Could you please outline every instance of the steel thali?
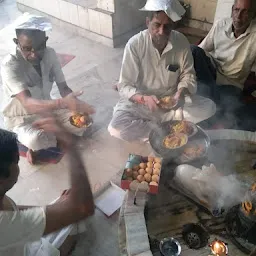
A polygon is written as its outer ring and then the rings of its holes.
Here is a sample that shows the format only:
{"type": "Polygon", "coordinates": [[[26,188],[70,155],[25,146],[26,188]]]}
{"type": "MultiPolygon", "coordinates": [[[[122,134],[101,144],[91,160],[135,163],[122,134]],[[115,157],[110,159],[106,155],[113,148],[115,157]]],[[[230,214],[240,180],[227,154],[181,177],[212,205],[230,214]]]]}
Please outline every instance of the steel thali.
{"type": "Polygon", "coordinates": [[[169,149],[163,146],[163,141],[166,136],[170,134],[170,126],[178,122],[176,121],[172,121],[163,123],[159,126],[154,128],[150,133],[149,137],[149,141],[152,148],[156,154],[161,156],[166,162],[173,162],[177,164],[182,164],[187,163],[203,158],[207,155],[210,144],[210,138],[202,128],[196,125],[196,134],[194,131],[193,136],[188,136],[188,143],[183,146],[179,148],[175,149],[169,149]],[[198,147],[202,148],[202,152],[198,155],[190,156],[185,153],[189,148],[198,147]]]}

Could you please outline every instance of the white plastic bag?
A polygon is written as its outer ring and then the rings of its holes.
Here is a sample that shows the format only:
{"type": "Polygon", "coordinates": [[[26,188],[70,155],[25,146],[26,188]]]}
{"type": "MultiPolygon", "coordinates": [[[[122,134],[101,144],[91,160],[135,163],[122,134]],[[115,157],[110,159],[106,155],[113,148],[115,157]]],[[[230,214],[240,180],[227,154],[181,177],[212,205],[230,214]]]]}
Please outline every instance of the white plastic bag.
{"type": "Polygon", "coordinates": [[[226,211],[231,207],[242,202],[245,193],[245,189],[243,188],[241,183],[238,181],[234,175],[223,176],[218,172],[212,163],[209,167],[203,166],[202,169],[198,169],[192,166],[188,165],[181,165],[176,168],[175,173],[174,181],[179,190],[192,199],[206,207],[213,215],[217,216],[226,211]]]}

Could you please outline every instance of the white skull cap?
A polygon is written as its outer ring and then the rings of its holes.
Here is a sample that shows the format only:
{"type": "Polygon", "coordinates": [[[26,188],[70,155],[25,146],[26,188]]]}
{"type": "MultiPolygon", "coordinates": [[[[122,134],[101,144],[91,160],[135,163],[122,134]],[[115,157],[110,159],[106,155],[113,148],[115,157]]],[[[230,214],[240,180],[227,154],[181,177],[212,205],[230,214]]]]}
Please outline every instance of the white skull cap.
{"type": "Polygon", "coordinates": [[[32,15],[28,13],[25,13],[17,19],[14,23],[15,29],[24,29],[39,30],[44,32],[52,29],[52,25],[49,19],[45,17],[32,15]]]}
{"type": "Polygon", "coordinates": [[[178,0],[147,0],[147,2],[144,7],[139,10],[142,11],[164,11],[173,22],[179,21],[185,13],[186,12],[184,8],[178,0]]]}

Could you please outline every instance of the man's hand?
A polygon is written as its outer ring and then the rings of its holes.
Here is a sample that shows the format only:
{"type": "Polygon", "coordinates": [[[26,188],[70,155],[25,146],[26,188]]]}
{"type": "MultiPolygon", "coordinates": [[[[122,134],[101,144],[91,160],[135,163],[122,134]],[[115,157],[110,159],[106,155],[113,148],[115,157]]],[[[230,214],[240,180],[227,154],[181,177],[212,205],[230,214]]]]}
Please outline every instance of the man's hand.
{"type": "Polygon", "coordinates": [[[190,94],[187,88],[180,88],[176,93],[174,96],[174,99],[178,102],[179,106],[183,107],[183,106],[185,102],[185,95],[189,95],[190,94]]]}
{"type": "Polygon", "coordinates": [[[156,104],[159,104],[159,101],[156,96],[152,95],[153,96],[144,96],[144,102],[146,103],[144,103],[152,112],[158,109],[158,105],[156,104]]]}
{"type": "Polygon", "coordinates": [[[185,93],[185,88],[182,88],[178,90],[174,96],[174,99],[178,102],[182,99],[183,99],[185,94],[184,91],[185,93]]]}
{"type": "Polygon", "coordinates": [[[157,103],[158,105],[159,103],[159,101],[156,96],[152,95],[150,96],[146,96],[138,94],[137,94],[132,97],[132,100],[140,104],[143,104],[147,106],[152,112],[158,109],[157,103]]]}
{"type": "Polygon", "coordinates": [[[33,127],[38,128],[36,129],[42,130],[46,132],[54,133],[56,136],[58,140],[65,148],[69,148],[69,147],[73,142],[74,140],[73,135],[66,130],[64,128],[54,117],[50,116],[42,118],[40,120],[36,121],[33,123],[33,127]]]}
{"type": "Polygon", "coordinates": [[[62,103],[64,103],[65,107],[71,111],[79,113],[92,114],[96,113],[95,112],[94,108],[90,105],[78,99],[77,97],[83,94],[83,91],[79,91],[81,92],[74,92],[69,94],[65,97],[62,99],[62,103]]]}

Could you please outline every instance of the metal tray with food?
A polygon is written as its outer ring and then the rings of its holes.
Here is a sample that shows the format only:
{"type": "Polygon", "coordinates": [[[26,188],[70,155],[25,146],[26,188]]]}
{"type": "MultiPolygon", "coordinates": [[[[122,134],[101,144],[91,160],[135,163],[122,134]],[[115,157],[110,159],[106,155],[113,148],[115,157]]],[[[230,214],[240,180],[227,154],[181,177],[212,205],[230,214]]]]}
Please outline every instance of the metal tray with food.
{"type": "Polygon", "coordinates": [[[170,135],[170,127],[177,121],[172,121],[168,122],[162,124],[158,127],[152,130],[149,136],[149,141],[152,148],[156,154],[161,156],[165,161],[169,162],[173,162],[178,164],[187,163],[203,157],[207,155],[208,149],[210,145],[210,140],[207,134],[198,126],[196,126],[198,132],[192,137],[188,138],[188,142],[180,147],[176,147],[172,149],[168,148],[164,145],[165,138],[170,135]],[[194,153],[193,150],[193,142],[195,145],[194,151],[196,151],[193,157],[190,152],[194,153]],[[202,147],[201,154],[196,154],[202,147]],[[185,154],[184,152],[185,149],[185,154]]]}

